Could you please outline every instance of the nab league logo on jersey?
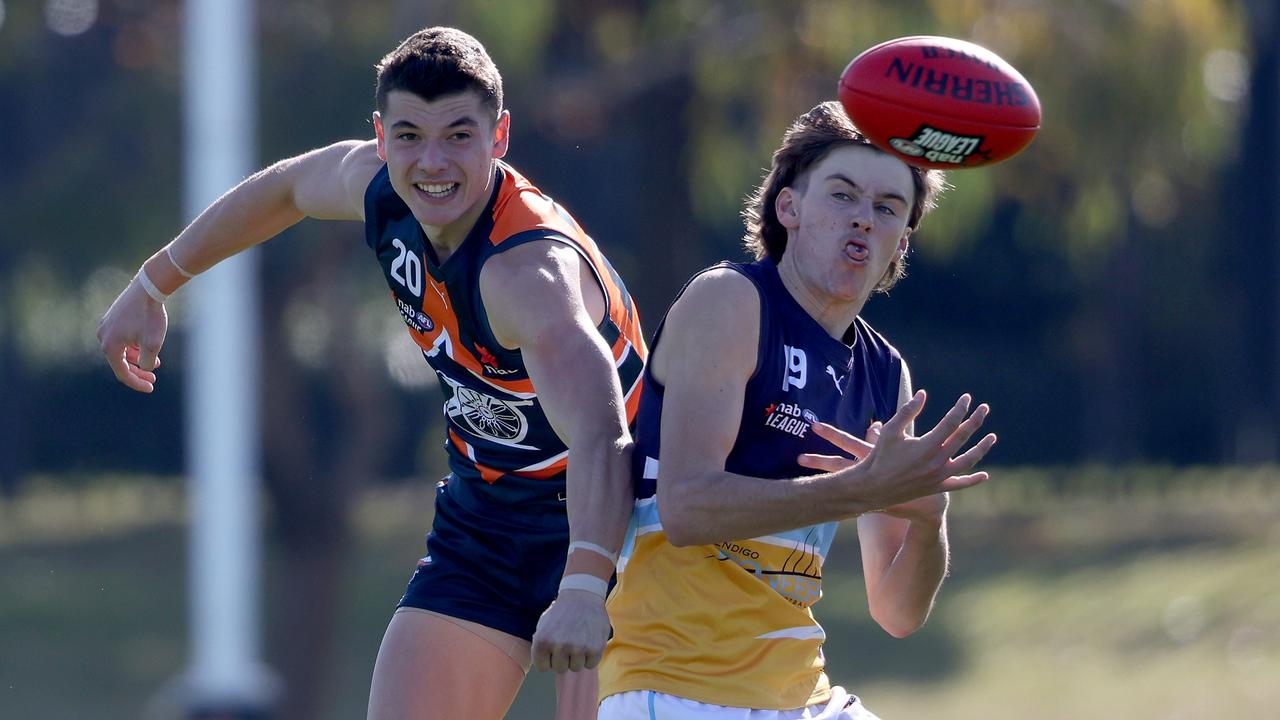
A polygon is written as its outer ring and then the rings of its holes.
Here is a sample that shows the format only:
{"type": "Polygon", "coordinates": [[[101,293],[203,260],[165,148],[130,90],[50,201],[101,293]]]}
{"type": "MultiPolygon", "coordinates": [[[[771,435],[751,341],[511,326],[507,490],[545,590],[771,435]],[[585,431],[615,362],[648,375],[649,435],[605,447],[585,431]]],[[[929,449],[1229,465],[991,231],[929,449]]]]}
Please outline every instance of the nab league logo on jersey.
{"type": "Polygon", "coordinates": [[[765,425],[782,431],[800,438],[804,438],[811,425],[819,421],[815,413],[794,403],[773,403],[765,408],[765,425]]]}
{"type": "Polygon", "coordinates": [[[435,324],[426,313],[419,310],[414,310],[409,304],[397,297],[395,298],[397,306],[403,319],[408,326],[420,333],[425,333],[434,330],[435,324]]]}

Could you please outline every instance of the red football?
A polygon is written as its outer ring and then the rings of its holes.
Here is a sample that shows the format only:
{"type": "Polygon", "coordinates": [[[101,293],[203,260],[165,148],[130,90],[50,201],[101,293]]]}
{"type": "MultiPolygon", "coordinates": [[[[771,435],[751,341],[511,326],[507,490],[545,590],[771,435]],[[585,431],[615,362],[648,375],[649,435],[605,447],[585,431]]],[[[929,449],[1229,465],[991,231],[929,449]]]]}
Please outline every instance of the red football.
{"type": "Polygon", "coordinates": [[[958,169],[988,165],[1013,157],[1030,143],[1040,127],[1041,109],[1033,88],[1017,70],[991,51],[970,42],[939,36],[910,36],[887,41],[862,52],[844,69],[839,82],[839,98],[850,119],[872,143],[914,165],[931,168],[958,169]]]}

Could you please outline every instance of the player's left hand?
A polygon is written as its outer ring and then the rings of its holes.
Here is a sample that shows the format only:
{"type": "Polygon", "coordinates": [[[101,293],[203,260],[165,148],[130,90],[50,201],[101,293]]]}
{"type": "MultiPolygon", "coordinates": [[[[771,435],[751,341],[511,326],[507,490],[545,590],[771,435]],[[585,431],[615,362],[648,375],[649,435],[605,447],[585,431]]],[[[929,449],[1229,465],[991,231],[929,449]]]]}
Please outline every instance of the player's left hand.
{"type": "Polygon", "coordinates": [[[911,501],[888,507],[880,511],[881,513],[931,527],[936,529],[940,525],[949,505],[949,493],[943,492],[921,497],[911,501]]]}
{"type": "Polygon", "coordinates": [[[610,626],[603,599],[587,590],[565,589],[541,616],[532,641],[532,663],[538,671],[553,670],[558,673],[595,668],[600,661],[609,632],[610,626]]]}

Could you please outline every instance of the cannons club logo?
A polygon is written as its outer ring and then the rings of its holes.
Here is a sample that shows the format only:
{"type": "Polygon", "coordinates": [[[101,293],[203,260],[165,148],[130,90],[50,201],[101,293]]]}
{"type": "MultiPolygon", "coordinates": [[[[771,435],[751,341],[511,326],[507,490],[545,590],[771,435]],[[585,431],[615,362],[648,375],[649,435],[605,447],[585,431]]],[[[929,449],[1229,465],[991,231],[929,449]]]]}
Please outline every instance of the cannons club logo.
{"type": "Polygon", "coordinates": [[[437,369],[441,381],[451,392],[444,406],[447,416],[474,435],[511,447],[523,449],[536,449],[531,446],[522,444],[529,430],[529,422],[521,408],[533,405],[533,400],[504,400],[459,383],[437,369]]]}
{"type": "Polygon", "coordinates": [[[923,124],[910,139],[899,137],[891,138],[888,143],[898,152],[910,157],[921,157],[931,162],[961,165],[972,156],[985,157],[988,153],[980,150],[984,137],[964,135],[944,131],[923,124]]]}
{"type": "Polygon", "coordinates": [[[513,404],[460,385],[457,389],[455,396],[457,412],[476,433],[494,440],[517,442],[522,439],[527,429],[527,423],[523,415],[513,404]]]}

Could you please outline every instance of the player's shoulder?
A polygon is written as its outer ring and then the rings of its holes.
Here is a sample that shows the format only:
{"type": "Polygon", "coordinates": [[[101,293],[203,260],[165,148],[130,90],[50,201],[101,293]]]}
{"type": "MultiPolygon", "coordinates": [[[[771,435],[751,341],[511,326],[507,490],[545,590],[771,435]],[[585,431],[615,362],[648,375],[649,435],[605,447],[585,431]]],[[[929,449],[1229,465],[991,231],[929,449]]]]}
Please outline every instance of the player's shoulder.
{"type": "Polygon", "coordinates": [[[673,308],[680,306],[717,310],[739,315],[759,307],[759,293],[755,282],[737,266],[725,262],[700,271],[688,283],[673,308]]]}
{"type": "Polygon", "coordinates": [[[320,147],[272,165],[270,172],[278,173],[292,190],[294,202],[299,210],[309,217],[328,220],[357,220],[364,217],[364,192],[382,164],[377,156],[376,143],[370,141],[344,140],[320,147]]]}
{"type": "Polygon", "coordinates": [[[519,242],[486,257],[480,269],[481,282],[503,284],[525,280],[545,280],[551,278],[576,277],[576,263],[579,256],[575,250],[554,237],[536,237],[519,242]],[[574,269],[572,275],[567,271],[574,269]]]}
{"type": "Polygon", "coordinates": [[[373,139],[361,140],[353,140],[340,141],[337,146],[345,150],[344,163],[351,166],[360,166],[376,170],[385,163],[379,156],[377,146],[377,141],[373,139]]]}
{"type": "Polygon", "coordinates": [[[375,221],[379,223],[406,218],[412,214],[393,186],[387,173],[385,161],[379,155],[376,140],[362,141],[347,141],[341,144],[343,152],[338,171],[345,190],[354,203],[360,207],[362,216],[367,221],[375,221]]]}
{"type": "Polygon", "coordinates": [[[349,140],[334,144],[335,150],[342,155],[338,168],[346,186],[358,190],[362,194],[385,164],[378,154],[376,140],[349,140]]]}
{"type": "Polygon", "coordinates": [[[491,325],[498,326],[500,317],[526,327],[556,318],[563,319],[571,314],[571,300],[580,275],[578,253],[566,244],[552,239],[535,239],[516,245],[508,250],[489,256],[479,268],[478,281],[480,293],[486,307],[491,325]]]}
{"type": "Polygon", "coordinates": [[[678,356],[701,357],[708,352],[735,365],[739,359],[744,370],[753,368],[760,329],[760,297],[754,281],[732,265],[723,264],[706,269],[692,278],[670,309],[662,327],[663,344],[670,346],[673,342],[679,347],[678,356]]]}
{"type": "Polygon", "coordinates": [[[707,387],[712,378],[726,379],[736,378],[744,382],[755,370],[760,330],[760,298],[753,281],[733,266],[721,264],[701,271],[689,281],[664,318],[650,356],[649,367],[654,379],[664,387],[679,382],[682,387],[707,387]]]}

